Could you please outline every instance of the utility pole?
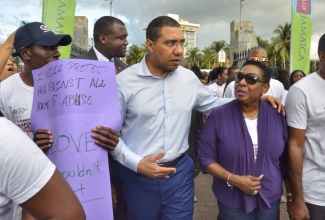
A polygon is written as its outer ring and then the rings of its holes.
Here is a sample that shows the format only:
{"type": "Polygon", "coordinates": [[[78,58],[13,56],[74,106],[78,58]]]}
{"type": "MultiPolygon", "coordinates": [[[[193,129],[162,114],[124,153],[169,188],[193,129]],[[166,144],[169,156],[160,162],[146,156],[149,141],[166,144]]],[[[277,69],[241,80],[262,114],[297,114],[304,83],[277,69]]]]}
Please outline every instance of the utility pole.
{"type": "Polygon", "coordinates": [[[241,3],[245,0],[240,0],[240,29],[242,29],[242,10],[243,4],[241,3]]]}
{"type": "MultiPolygon", "coordinates": [[[[110,16],[112,16],[112,4],[113,0],[109,0],[110,10],[110,16]]],[[[108,0],[103,0],[106,1],[108,0]]]]}

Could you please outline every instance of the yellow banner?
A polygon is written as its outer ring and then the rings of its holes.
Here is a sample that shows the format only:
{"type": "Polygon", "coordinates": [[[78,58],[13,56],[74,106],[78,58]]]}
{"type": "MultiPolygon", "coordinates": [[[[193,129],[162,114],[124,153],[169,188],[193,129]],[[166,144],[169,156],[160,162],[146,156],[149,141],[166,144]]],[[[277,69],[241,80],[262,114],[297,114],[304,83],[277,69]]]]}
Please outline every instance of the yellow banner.
{"type": "MultiPolygon", "coordinates": [[[[43,0],[42,22],[48,26],[54,33],[59,34],[68,34],[73,36],[74,19],[75,13],[76,4],[75,0],[43,0]]],[[[58,50],[61,54],[61,59],[70,58],[70,54],[71,44],[70,45],[62,47],[58,50]]]]}

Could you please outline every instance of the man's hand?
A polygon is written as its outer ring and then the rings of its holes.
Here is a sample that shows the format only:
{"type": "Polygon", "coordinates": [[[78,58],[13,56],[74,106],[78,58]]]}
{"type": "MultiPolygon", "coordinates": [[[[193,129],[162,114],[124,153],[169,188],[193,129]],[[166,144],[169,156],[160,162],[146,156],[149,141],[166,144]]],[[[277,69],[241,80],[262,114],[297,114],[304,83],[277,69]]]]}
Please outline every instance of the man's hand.
{"type": "Polygon", "coordinates": [[[43,151],[46,150],[51,147],[52,143],[54,142],[53,138],[52,133],[50,130],[40,129],[38,130],[37,130],[34,136],[33,141],[37,144],[39,148],[43,150],[43,151]]]}
{"type": "Polygon", "coordinates": [[[306,220],[310,219],[310,217],[309,212],[307,208],[304,200],[302,199],[297,199],[287,203],[287,209],[290,219],[295,220],[306,220]]]}
{"type": "Polygon", "coordinates": [[[268,95],[264,95],[260,98],[268,102],[272,105],[273,108],[278,108],[278,112],[279,114],[282,110],[282,112],[285,117],[285,109],[281,102],[278,98],[268,95]]]}
{"type": "Polygon", "coordinates": [[[155,155],[149,156],[142,159],[140,161],[137,168],[137,172],[142,174],[148,177],[153,178],[169,178],[169,174],[171,173],[175,173],[176,171],[176,169],[174,168],[170,168],[162,167],[157,164],[157,161],[165,156],[166,152],[162,152],[162,153],[155,155]]]}
{"type": "Polygon", "coordinates": [[[119,138],[120,134],[112,129],[102,126],[96,126],[96,127],[92,129],[93,134],[90,136],[95,139],[95,143],[100,146],[110,151],[113,151],[117,145],[119,141],[119,138]]]}

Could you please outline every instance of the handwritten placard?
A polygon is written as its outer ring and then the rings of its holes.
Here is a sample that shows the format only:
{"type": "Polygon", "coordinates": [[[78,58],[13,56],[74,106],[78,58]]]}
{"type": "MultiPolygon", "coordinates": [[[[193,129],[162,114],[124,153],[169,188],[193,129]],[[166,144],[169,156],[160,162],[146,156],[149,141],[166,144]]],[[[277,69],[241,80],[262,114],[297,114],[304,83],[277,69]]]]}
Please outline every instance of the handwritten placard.
{"type": "Polygon", "coordinates": [[[33,71],[34,85],[34,94],[32,111],[31,116],[31,125],[34,134],[39,129],[45,129],[52,130],[54,141],[50,149],[46,152],[48,156],[71,186],[82,204],[88,219],[113,219],[110,180],[108,162],[108,152],[94,143],[94,139],[91,136],[91,129],[98,125],[106,126],[118,131],[120,128],[120,111],[118,103],[118,98],[114,63],[98,61],[73,59],[54,61],[39,69],[33,71]]]}

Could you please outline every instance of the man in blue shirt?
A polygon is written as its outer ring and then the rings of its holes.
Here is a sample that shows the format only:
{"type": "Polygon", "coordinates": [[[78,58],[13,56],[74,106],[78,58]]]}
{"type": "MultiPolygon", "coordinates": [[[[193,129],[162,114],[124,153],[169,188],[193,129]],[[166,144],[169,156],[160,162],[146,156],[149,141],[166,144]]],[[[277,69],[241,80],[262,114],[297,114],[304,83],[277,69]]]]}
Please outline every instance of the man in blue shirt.
{"type": "Polygon", "coordinates": [[[193,219],[193,207],[194,186],[193,177],[195,170],[194,162],[185,154],[188,147],[188,136],[191,119],[191,113],[193,108],[208,115],[214,107],[219,106],[231,100],[214,97],[191,71],[180,66],[185,41],[180,24],[175,20],[167,16],[160,16],[151,21],[146,30],[146,44],[148,53],[141,62],[130,67],[117,75],[117,79],[122,120],[121,138],[115,150],[109,153],[124,166],[120,170],[124,197],[127,203],[128,211],[128,218],[133,220],[152,219],[193,219]]]}

